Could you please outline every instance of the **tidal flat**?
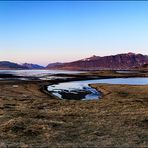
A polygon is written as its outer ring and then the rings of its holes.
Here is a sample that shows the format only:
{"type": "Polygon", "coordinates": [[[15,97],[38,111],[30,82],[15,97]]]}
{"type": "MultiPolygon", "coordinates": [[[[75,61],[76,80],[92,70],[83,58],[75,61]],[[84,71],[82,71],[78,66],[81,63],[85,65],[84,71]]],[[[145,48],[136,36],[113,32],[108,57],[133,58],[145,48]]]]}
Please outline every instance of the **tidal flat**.
{"type": "Polygon", "coordinates": [[[98,78],[119,77],[148,77],[147,72],[143,72],[134,74],[124,74],[107,71],[100,71],[98,72],[91,72],[78,74],[72,75],[73,74],[67,75],[71,78],[65,80],[61,79],[55,80],[30,80],[26,81],[18,80],[6,80],[0,81],[0,147],[147,147],[148,145],[148,93],[148,85],[102,84],[91,84],[91,86],[99,91],[101,91],[102,95],[101,99],[95,100],[73,100],[59,99],[50,94],[45,88],[50,84],[73,80],[71,77],[73,76],[75,80],[86,79],[98,77],[98,78]]]}

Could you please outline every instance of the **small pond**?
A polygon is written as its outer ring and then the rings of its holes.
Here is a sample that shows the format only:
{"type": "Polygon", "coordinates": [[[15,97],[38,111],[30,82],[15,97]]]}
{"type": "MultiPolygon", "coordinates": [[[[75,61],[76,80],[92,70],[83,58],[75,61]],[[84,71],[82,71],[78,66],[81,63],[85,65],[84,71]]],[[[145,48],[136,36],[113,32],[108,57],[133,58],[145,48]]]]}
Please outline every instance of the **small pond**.
{"type": "Polygon", "coordinates": [[[89,84],[99,83],[116,84],[120,84],[137,85],[148,85],[148,78],[112,78],[110,79],[104,79],[88,80],[76,81],[70,82],[66,82],[53,85],[49,85],[47,89],[48,89],[49,93],[50,92],[54,95],[61,99],[66,99],[83,100],[90,100],[99,99],[101,97],[101,93],[99,92],[95,89],[89,86],[89,84]]]}

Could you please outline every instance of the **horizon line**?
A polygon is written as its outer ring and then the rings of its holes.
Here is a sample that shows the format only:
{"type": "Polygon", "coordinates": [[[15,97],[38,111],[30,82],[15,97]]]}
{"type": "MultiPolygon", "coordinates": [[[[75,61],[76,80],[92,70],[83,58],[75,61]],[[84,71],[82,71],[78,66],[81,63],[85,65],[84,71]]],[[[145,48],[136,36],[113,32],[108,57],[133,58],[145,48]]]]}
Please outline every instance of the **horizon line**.
{"type": "Polygon", "coordinates": [[[31,62],[26,62],[28,61],[24,62],[19,62],[11,60],[4,60],[0,61],[1,62],[10,62],[22,65],[23,64],[27,63],[28,64],[36,64],[44,67],[48,65],[48,64],[57,63],[67,63],[81,60],[93,57],[93,56],[100,57],[113,56],[123,54],[133,54],[138,55],[139,54],[146,55],[141,53],[137,52],[139,53],[131,52],[124,52],[126,53],[121,53],[106,55],[102,56],[96,55],[95,54],[91,56],[85,58],[85,57],[81,59],[73,60],[75,61],[67,61],[63,62],[65,61],[62,62],[58,61],[54,62],[50,62],[46,64],[43,64],[31,62]]]}

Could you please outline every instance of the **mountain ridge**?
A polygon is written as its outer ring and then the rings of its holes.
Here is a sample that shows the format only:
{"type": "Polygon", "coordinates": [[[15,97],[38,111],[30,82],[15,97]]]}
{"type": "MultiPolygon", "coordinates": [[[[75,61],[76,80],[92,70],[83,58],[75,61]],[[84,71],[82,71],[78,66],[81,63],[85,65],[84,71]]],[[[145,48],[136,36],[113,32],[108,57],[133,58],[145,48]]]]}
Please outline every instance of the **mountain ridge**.
{"type": "Polygon", "coordinates": [[[146,64],[148,64],[148,55],[144,55],[139,53],[137,54],[130,52],[128,53],[123,53],[114,55],[102,56],[103,57],[94,55],[90,57],[74,61],[71,62],[61,63],[60,62],[50,63],[45,67],[42,66],[37,64],[27,63],[20,64],[8,61],[0,61],[0,69],[43,69],[62,70],[128,70],[133,69],[136,67],[141,67],[146,64]]]}
{"type": "Polygon", "coordinates": [[[8,69],[12,70],[10,69],[16,69],[20,70],[25,69],[43,69],[44,67],[37,64],[27,63],[19,64],[14,62],[6,61],[0,61],[0,70],[10,70],[8,69]]]}
{"type": "Polygon", "coordinates": [[[25,63],[21,64],[21,65],[28,68],[29,69],[44,69],[46,67],[36,64],[28,63],[25,63]]]}
{"type": "MultiPolygon", "coordinates": [[[[147,55],[143,55],[139,53],[137,54],[130,52],[128,53],[117,54],[115,55],[105,56],[99,57],[101,56],[95,56],[95,55],[91,57],[75,61],[66,63],[64,63],[60,66],[51,67],[53,68],[51,69],[71,70],[121,70],[132,69],[132,68],[141,66],[148,63],[148,57],[147,55]]],[[[48,66],[45,68],[50,69],[50,67],[49,67],[48,66]]]]}
{"type": "Polygon", "coordinates": [[[5,70],[10,69],[27,69],[27,67],[25,67],[17,63],[12,62],[8,61],[0,61],[0,69],[7,69],[5,70]]]}

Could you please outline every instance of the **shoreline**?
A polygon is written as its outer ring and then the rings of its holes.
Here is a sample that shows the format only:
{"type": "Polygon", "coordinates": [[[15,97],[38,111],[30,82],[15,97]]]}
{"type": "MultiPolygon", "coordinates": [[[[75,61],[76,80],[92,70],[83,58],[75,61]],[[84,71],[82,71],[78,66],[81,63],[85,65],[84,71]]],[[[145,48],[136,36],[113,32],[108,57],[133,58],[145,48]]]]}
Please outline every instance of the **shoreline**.
{"type": "MultiPolygon", "coordinates": [[[[1,84],[35,84],[39,86],[40,87],[40,91],[50,96],[55,98],[56,99],[60,99],[60,100],[62,99],[54,95],[50,92],[47,89],[48,86],[51,85],[62,83],[69,82],[78,81],[93,80],[102,79],[119,78],[129,78],[134,77],[132,78],[141,77],[148,77],[148,74],[146,73],[144,73],[144,75],[140,73],[133,73],[135,74],[127,73],[129,74],[125,73],[121,74],[122,73],[115,73],[115,71],[111,71],[107,71],[107,73],[108,74],[108,72],[111,74],[109,75],[108,75],[104,74],[105,71],[99,71],[99,73],[97,72],[93,73],[95,72],[82,73],[76,74],[53,74],[48,76],[54,76],[58,78],[51,80],[40,80],[35,77],[31,77],[17,76],[10,74],[7,75],[3,74],[2,77],[12,77],[8,80],[1,80],[0,83],[1,84]],[[14,77],[24,78],[28,78],[28,80],[17,80],[12,78],[14,77]],[[58,77],[61,77],[60,80],[58,77]]],[[[72,98],[72,96],[69,92],[68,97],[71,98],[72,98]]],[[[88,84],[88,86],[92,87],[92,84],[88,84]]],[[[102,96],[102,93],[103,92],[99,91],[101,94],[102,96]]],[[[82,98],[82,96],[79,97],[82,98]]],[[[77,100],[82,100],[80,99],[79,99],[77,100]]]]}

